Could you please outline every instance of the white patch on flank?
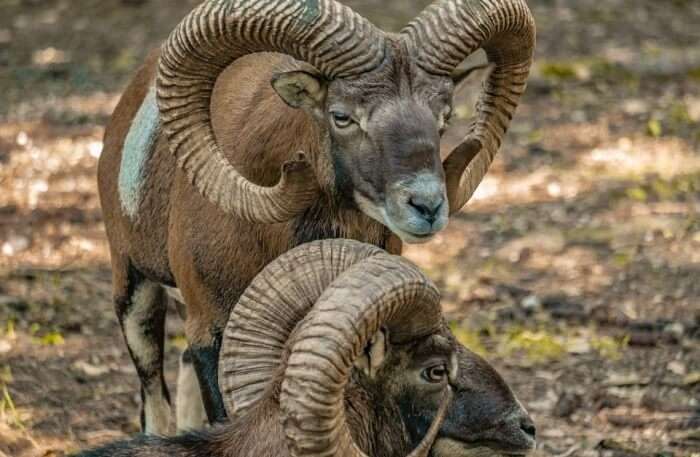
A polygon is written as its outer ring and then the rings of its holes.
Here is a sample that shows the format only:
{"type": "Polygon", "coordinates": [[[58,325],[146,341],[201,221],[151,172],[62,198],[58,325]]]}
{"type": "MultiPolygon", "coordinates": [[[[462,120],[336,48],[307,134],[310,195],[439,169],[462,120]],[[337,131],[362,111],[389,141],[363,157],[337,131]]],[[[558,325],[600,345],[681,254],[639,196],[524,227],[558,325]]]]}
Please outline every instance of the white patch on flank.
{"type": "Polygon", "coordinates": [[[160,130],[159,113],[156,101],[155,87],[151,87],[136,115],[133,120],[123,146],[118,185],[119,197],[123,209],[128,216],[133,218],[137,211],[140,198],[141,185],[145,177],[145,164],[155,145],[160,130]]]}
{"type": "Polygon", "coordinates": [[[177,434],[193,430],[201,429],[208,421],[201,396],[201,392],[194,368],[193,363],[184,363],[181,356],[178,378],[176,406],[177,428],[177,434]]]}

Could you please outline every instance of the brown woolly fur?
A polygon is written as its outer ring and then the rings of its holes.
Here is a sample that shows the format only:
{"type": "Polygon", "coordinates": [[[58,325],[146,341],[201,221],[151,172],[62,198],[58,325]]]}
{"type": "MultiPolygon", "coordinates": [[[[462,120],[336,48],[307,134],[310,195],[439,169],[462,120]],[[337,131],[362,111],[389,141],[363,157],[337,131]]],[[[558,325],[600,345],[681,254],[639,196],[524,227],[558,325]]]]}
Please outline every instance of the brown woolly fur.
{"type": "Polygon", "coordinates": [[[140,438],[85,453],[81,456],[214,456],[274,456],[385,457],[402,455],[413,457],[469,455],[469,449],[489,446],[494,453],[523,454],[534,448],[534,429],[528,416],[494,370],[460,346],[446,328],[441,314],[438,291],[414,264],[366,244],[338,238],[305,244],[284,254],[267,266],[253,281],[230,318],[222,360],[222,380],[229,378],[235,413],[227,424],[214,427],[211,431],[171,438],[140,438]],[[465,415],[474,414],[475,400],[485,414],[476,423],[465,422],[465,415]],[[464,447],[464,452],[436,453],[435,449],[464,447]],[[469,379],[474,372],[484,384],[483,389],[469,379]]]}
{"type": "Polygon", "coordinates": [[[98,172],[100,196],[111,250],[115,307],[143,389],[142,426],[148,434],[169,434],[169,395],[162,376],[163,329],[166,305],[160,286],[182,304],[188,347],[186,355],[196,372],[209,422],[223,420],[227,414],[216,379],[221,336],[232,306],[257,274],[274,259],[301,243],[330,238],[349,238],[400,254],[402,242],[424,243],[445,227],[451,214],[464,205],[489,168],[523,92],[534,48],[534,23],[524,0],[438,0],[399,34],[387,34],[335,0],[206,0],[178,25],[160,51],[152,54],[126,89],[108,125],[98,172]],[[477,117],[462,145],[452,151],[444,167],[440,157],[440,138],[452,114],[453,70],[461,61],[481,47],[494,65],[476,109],[477,117]]]}

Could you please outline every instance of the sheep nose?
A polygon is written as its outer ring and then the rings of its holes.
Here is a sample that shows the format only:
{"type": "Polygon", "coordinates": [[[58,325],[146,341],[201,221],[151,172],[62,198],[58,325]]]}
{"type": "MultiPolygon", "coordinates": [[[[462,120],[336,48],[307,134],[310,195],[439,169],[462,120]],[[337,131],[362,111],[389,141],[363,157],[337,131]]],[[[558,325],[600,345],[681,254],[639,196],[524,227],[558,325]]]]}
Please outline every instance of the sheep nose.
{"type": "Polygon", "coordinates": [[[422,218],[431,224],[433,224],[437,218],[440,210],[445,201],[443,196],[439,196],[439,198],[428,198],[420,196],[413,196],[409,199],[408,203],[422,218]]]}
{"type": "Polygon", "coordinates": [[[523,432],[534,440],[536,439],[536,427],[530,416],[526,416],[521,419],[520,424],[520,428],[523,432]]]}

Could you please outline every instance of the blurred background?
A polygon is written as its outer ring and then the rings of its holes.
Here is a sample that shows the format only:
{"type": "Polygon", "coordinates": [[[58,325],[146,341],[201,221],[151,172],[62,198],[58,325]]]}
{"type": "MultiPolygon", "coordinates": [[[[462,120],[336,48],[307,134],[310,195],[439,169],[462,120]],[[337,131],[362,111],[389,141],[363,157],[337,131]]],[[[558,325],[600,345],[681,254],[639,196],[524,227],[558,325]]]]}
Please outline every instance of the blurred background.
{"type": "MultiPolygon", "coordinates": [[[[460,340],[496,364],[533,415],[539,430],[538,456],[700,456],[700,3],[696,0],[529,0],[538,22],[538,48],[531,83],[498,159],[470,204],[434,242],[407,249],[406,255],[426,270],[443,291],[445,309],[460,340]]],[[[57,456],[76,448],[116,439],[138,431],[137,380],[112,311],[109,260],[95,184],[103,128],[129,78],[145,56],[197,2],[192,0],[0,0],[0,373],[0,456],[57,456]]],[[[397,30],[427,4],[426,0],[347,0],[348,4],[387,30],[397,30]]],[[[456,100],[457,121],[445,137],[444,152],[456,142],[470,117],[483,72],[475,74],[456,100]]],[[[168,380],[174,381],[178,352],[184,343],[181,324],[173,312],[167,328],[168,380]]]]}

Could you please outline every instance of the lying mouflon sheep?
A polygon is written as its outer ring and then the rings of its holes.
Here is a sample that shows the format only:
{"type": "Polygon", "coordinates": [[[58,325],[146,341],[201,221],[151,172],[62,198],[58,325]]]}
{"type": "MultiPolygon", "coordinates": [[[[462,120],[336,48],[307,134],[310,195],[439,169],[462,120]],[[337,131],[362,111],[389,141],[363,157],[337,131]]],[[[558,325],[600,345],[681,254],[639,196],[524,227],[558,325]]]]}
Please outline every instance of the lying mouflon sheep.
{"type": "Polygon", "coordinates": [[[499,147],[525,86],[534,48],[534,21],[524,0],[438,0],[398,34],[386,34],[348,8],[332,0],[206,0],[181,22],[159,52],[152,54],[125,91],[107,127],[98,172],[99,190],[110,247],[116,312],[141,383],[143,431],[163,435],[170,431],[170,400],[163,376],[163,333],[166,309],[163,285],[181,303],[188,343],[178,393],[178,426],[183,429],[200,426],[205,419],[201,401],[211,422],[227,416],[216,381],[222,331],[232,305],[260,270],[277,256],[306,241],[337,237],[358,239],[400,254],[402,242],[423,242],[446,226],[449,213],[460,210],[483,178],[499,147]],[[493,65],[476,108],[476,116],[463,142],[441,163],[439,141],[452,113],[453,71],[465,58],[481,47],[493,65]]]}
{"type": "Polygon", "coordinates": [[[83,453],[82,457],[151,457],[374,456],[467,457],[471,455],[524,455],[534,447],[535,432],[532,421],[499,375],[483,360],[472,354],[456,342],[444,323],[437,288],[411,263],[372,246],[349,240],[326,240],[306,244],[290,251],[266,267],[252,282],[235,307],[225,330],[220,368],[222,389],[232,417],[208,431],[167,438],[144,436],[83,453]]]}

